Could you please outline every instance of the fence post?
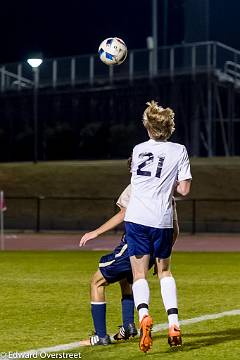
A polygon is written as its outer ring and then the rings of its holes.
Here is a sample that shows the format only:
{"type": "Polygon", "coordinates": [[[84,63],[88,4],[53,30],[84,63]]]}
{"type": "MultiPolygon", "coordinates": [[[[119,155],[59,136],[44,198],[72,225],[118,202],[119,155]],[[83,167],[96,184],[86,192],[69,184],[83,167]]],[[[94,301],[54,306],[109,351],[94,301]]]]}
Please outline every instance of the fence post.
{"type": "Polygon", "coordinates": [[[3,65],[0,70],[2,71],[0,71],[1,73],[1,92],[4,92],[5,88],[5,80],[6,82],[5,75],[5,68],[3,65]]]}
{"type": "Polygon", "coordinates": [[[75,86],[76,74],[76,62],[75,58],[71,58],[71,86],[73,87],[75,86]]]}
{"type": "Polygon", "coordinates": [[[114,70],[113,66],[109,66],[109,81],[111,85],[113,82],[114,74],[114,70]]]}
{"type": "Polygon", "coordinates": [[[129,54],[129,81],[131,82],[133,81],[134,69],[134,54],[132,50],[129,54]]]}
{"type": "Polygon", "coordinates": [[[36,232],[40,232],[41,228],[40,226],[41,224],[40,219],[41,221],[41,200],[45,199],[45,197],[43,196],[39,196],[35,199],[37,200],[37,204],[36,219],[36,232]]]}
{"type": "Polygon", "coordinates": [[[89,61],[89,82],[91,86],[93,85],[94,81],[94,57],[92,56],[90,56],[89,61]]]}
{"type": "Polygon", "coordinates": [[[195,81],[196,69],[196,46],[192,46],[191,55],[191,66],[192,76],[195,81]]]}
{"type": "Polygon", "coordinates": [[[192,234],[194,235],[196,232],[196,199],[192,199],[192,234]]]}
{"type": "Polygon", "coordinates": [[[174,77],[175,65],[175,53],[174,48],[171,48],[170,51],[170,73],[171,79],[172,81],[174,77]]]}
{"type": "Polygon", "coordinates": [[[57,82],[57,60],[53,60],[52,65],[52,87],[55,88],[56,88],[57,82]]]}

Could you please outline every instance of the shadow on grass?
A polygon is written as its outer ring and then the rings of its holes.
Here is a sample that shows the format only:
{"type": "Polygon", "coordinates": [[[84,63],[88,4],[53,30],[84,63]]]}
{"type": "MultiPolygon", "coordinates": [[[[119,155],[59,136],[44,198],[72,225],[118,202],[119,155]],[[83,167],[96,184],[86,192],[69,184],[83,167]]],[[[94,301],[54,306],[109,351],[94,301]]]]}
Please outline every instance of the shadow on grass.
{"type": "Polygon", "coordinates": [[[235,328],[237,329],[227,329],[223,331],[215,331],[203,333],[185,333],[183,339],[183,351],[189,351],[201,348],[202,347],[206,347],[224,343],[235,340],[239,340],[240,338],[240,328],[235,328]],[[188,340],[187,338],[194,339],[192,340],[188,340]]]}
{"type": "MultiPolygon", "coordinates": [[[[235,340],[240,340],[240,328],[235,329],[227,329],[223,331],[216,331],[196,333],[184,333],[183,340],[183,347],[175,350],[169,349],[167,346],[167,339],[166,335],[162,334],[153,334],[153,338],[154,344],[152,350],[146,354],[148,359],[160,355],[173,353],[180,352],[188,352],[205,347],[207,347],[229,342],[235,340]]],[[[117,359],[125,359],[127,355],[128,360],[136,359],[136,352],[141,354],[138,348],[138,341],[140,340],[135,338],[128,342],[119,342],[112,345],[108,347],[97,347],[97,351],[91,347],[87,349],[85,348],[86,353],[84,354],[84,350],[82,351],[83,355],[91,355],[91,359],[117,359]],[[137,348],[129,347],[130,344],[137,348]]]]}

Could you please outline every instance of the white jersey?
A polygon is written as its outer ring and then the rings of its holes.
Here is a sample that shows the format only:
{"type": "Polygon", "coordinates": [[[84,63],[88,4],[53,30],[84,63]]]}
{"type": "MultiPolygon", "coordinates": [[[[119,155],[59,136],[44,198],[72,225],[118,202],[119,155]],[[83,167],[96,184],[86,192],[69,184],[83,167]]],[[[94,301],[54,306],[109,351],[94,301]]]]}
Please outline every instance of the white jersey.
{"type": "Polygon", "coordinates": [[[116,203],[116,205],[120,207],[120,208],[122,207],[126,209],[128,206],[130,200],[131,190],[131,184],[129,184],[124,190],[119,197],[116,203]]]}
{"type": "MultiPolygon", "coordinates": [[[[124,190],[119,197],[116,203],[116,205],[120,207],[121,208],[127,208],[130,200],[131,190],[131,184],[129,184],[124,190]]],[[[173,221],[178,221],[176,205],[176,202],[173,196],[172,200],[173,212],[173,221]]]]}
{"type": "Polygon", "coordinates": [[[156,141],[151,139],[143,143],[137,145],[133,150],[132,163],[131,194],[129,203],[126,210],[125,221],[131,222],[157,228],[169,228],[173,227],[173,215],[172,198],[176,183],[181,181],[191,179],[190,165],[188,155],[185,146],[175,143],[164,141],[156,141]]]}

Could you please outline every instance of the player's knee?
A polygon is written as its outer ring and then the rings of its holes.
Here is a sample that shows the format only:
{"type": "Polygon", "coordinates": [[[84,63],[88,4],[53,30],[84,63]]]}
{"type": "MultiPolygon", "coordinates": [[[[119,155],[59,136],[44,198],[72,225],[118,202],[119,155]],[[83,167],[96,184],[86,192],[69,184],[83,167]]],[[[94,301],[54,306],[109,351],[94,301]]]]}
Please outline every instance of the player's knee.
{"type": "Polygon", "coordinates": [[[92,276],[91,283],[91,287],[93,286],[97,286],[96,285],[98,281],[98,279],[97,272],[92,276]]]}
{"type": "Polygon", "coordinates": [[[172,277],[172,274],[170,270],[165,270],[167,271],[162,271],[158,272],[158,276],[160,280],[161,279],[165,277],[172,277]]]}
{"type": "Polygon", "coordinates": [[[105,285],[107,284],[105,279],[99,271],[97,271],[93,276],[91,280],[91,288],[93,288],[105,285]]]}
{"type": "Polygon", "coordinates": [[[161,279],[162,277],[171,276],[170,266],[171,260],[170,262],[171,257],[164,259],[158,259],[156,260],[157,268],[158,277],[161,279]]]}
{"type": "Polygon", "coordinates": [[[123,279],[119,281],[121,287],[122,295],[127,294],[131,294],[132,292],[132,285],[126,280],[128,279],[123,279]]]}
{"type": "Polygon", "coordinates": [[[136,281],[142,279],[146,279],[146,274],[141,272],[136,272],[138,273],[135,273],[134,272],[133,277],[135,283],[136,281]]]}
{"type": "Polygon", "coordinates": [[[90,286],[91,292],[91,293],[95,291],[96,290],[98,286],[97,285],[96,278],[93,276],[91,280],[90,286]]]}

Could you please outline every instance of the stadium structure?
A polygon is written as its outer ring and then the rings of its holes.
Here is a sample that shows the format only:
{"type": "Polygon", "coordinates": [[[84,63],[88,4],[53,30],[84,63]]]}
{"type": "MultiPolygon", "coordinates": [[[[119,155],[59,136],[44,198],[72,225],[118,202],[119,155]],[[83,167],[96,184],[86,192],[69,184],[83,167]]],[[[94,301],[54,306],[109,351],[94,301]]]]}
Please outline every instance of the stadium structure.
{"type": "MultiPolygon", "coordinates": [[[[240,145],[238,138],[240,127],[240,51],[224,43],[223,31],[220,27],[222,15],[226,20],[223,3],[205,0],[198,2],[191,0],[178,1],[180,11],[175,16],[182,19],[184,31],[180,32],[176,45],[172,45],[167,35],[167,14],[164,15],[163,28],[158,34],[163,37],[162,46],[154,48],[149,40],[145,49],[128,49],[128,56],[125,62],[119,66],[105,66],[96,54],[57,58],[43,58],[42,64],[34,70],[27,62],[0,65],[0,162],[28,161],[95,159],[126,159],[130,154],[135,143],[146,140],[146,133],[142,125],[142,115],[147,101],[155,99],[163,106],[172,107],[176,115],[176,131],[173,136],[172,140],[185,144],[191,157],[205,157],[224,156],[228,158],[218,160],[228,165],[228,177],[221,176],[221,167],[212,162],[197,178],[202,185],[217,190],[199,195],[197,189],[192,198],[178,204],[182,218],[183,229],[194,233],[200,231],[239,231],[239,198],[236,185],[233,180],[237,178],[233,161],[237,165],[238,160],[229,158],[240,155],[240,145]],[[211,179],[212,165],[215,171],[215,179],[211,179]],[[229,186],[229,194],[224,190],[227,182],[229,186]],[[214,183],[219,178],[219,187],[214,183]]],[[[62,191],[59,196],[53,190],[48,193],[36,192],[24,194],[7,193],[10,204],[6,221],[7,228],[30,229],[68,229],[73,230],[86,227],[91,228],[90,218],[83,205],[84,201],[89,204],[89,200],[82,197],[85,193],[70,192],[76,198],[62,198],[62,191]],[[67,207],[55,205],[57,200],[59,204],[68,204],[69,211],[56,215],[56,208],[62,209],[67,207]],[[27,209],[22,207],[22,201],[31,203],[27,209]],[[72,217],[74,203],[76,217],[72,217]],[[46,207],[49,211],[45,215],[46,207]]],[[[97,202],[106,201],[112,207],[116,194],[105,193],[100,196],[108,198],[97,202]]],[[[95,218],[95,225],[105,220],[107,215],[97,210],[104,218],[95,218]]],[[[234,12],[234,0],[231,7],[227,6],[228,16],[234,12]]],[[[235,27],[236,21],[229,24],[228,32],[235,27]]],[[[96,212],[95,202],[92,206],[96,212]]]]}
{"type": "Polygon", "coordinates": [[[156,99],[164,106],[171,106],[175,111],[178,130],[174,140],[185,143],[191,156],[240,155],[240,146],[237,136],[240,125],[239,92],[240,86],[240,51],[218,42],[209,41],[162,47],[158,48],[156,70],[153,65],[153,50],[147,49],[129,50],[128,58],[122,66],[109,67],[101,63],[96,55],[77,56],[65,58],[46,59],[35,73],[27,63],[5,64],[0,67],[1,86],[0,105],[1,150],[8,148],[8,153],[1,151],[1,161],[22,160],[31,160],[34,123],[37,119],[38,131],[38,142],[37,155],[39,160],[93,158],[97,155],[89,151],[91,142],[103,144],[97,156],[103,158],[111,157],[119,158],[128,156],[133,144],[143,140],[144,134],[141,124],[141,116],[147,100],[156,99]],[[57,146],[64,138],[65,150],[59,151],[57,146]],[[58,130],[53,141],[51,131],[55,126],[58,130]],[[124,133],[124,147],[120,138],[124,133]],[[119,134],[118,145],[113,144],[119,134]],[[104,143],[104,137],[113,140],[104,143]]]}

